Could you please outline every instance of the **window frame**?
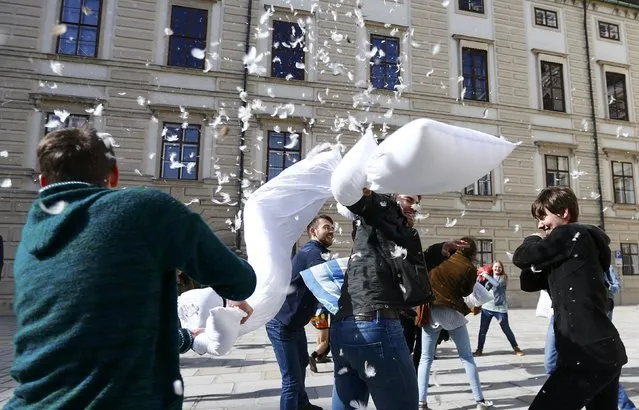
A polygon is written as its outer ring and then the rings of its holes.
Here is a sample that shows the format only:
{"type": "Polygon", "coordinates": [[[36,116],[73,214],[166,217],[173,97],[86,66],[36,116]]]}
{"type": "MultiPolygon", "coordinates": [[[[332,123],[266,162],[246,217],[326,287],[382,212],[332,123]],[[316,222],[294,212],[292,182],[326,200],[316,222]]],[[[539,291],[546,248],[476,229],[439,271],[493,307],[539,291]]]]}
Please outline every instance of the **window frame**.
{"type": "Polygon", "coordinates": [[[464,79],[462,87],[462,90],[466,90],[463,96],[463,100],[486,102],[490,102],[490,78],[489,73],[488,50],[486,49],[475,48],[470,46],[461,46],[461,74],[464,79]],[[471,72],[474,72],[473,57],[474,53],[480,53],[484,55],[485,75],[485,99],[476,98],[477,79],[482,77],[473,75],[469,77],[466,76],[464,70],[464,60],[465,50],[470,51],[471,63],[471,72]],[[466,85],[466,78],[470,78],[473,84],[472,93],[470,97],[468,95],[469,89],[466,85]]]}
{"type": "Polygon", "coordinates": [[[492,239],[485,239],[479,238],[481,239],[477,239],[477,260],[480,266],[484,266],[490,264],[492,265],[495,261],[494,254],[494,243],[492,239]],[[490,251],[484,251],[484,244],[490,244],[490,251]],[[490,255],[490,262],[486,262],[483,255],[488,255],[486,254],[490,255]]]}
{"type": "MultiPolygon", "coordinates": [[[[271,179],[269,170],[270,166],[270,155],[271,151],[282,152],[283,157],[290,153],[297,153],[299,157],[298,161],[293,163],[294,164],[302,160],[302,135],[301,133],[285,131],[277,131],[272,129],[268,129],[266,137],[266,166],[264,174],[267,182],[271,179]],[[291,134],[298,134],[297,147],[293,149],[289,149],[285,148],[286,144],[285,144],[280,148],[271,148],[271,134],[278,134],[283,136],[285,142],[289,139],[291,134]]],[[[285,159],[280,173],[289,168],[285,164],[285,159]]],[[[274,179],[279,173],[273,177],[274,179]]],[[[279,168],[278,166],[273,168],[279,168]]]]}
{"type": "Polygon", "coordinates": [[[621,42],[621,27],[619,24],[611,23],[606,21],[598,20],[597,28],[598,36],[601,39],[618,42],[621,42]],[[617,37],[619,38],[613,38],[608,34],[608,36],[606,36],[602,35],[602,31],[601,30],[602,26],[606,26],[608,32],[609,34],[610,32],[610,27],[612,26],[616,27],[617,31],[617,37]]]}
{"type": "Polygon", "coordinates": [[[628,275],[639,275],[639,244],[626,242],[620,243],[620,248],[622,259],[622,267],[621,272],[623,276],[628,275]],[[630,260],[630,265],[626,264],[626,260],[630,260]],[[636,258],[637,264],[634,263],[633,258],[636,258]],[[625,250],[629,250],[629,252],[625,252],[625,250]]]}
{"type": "MultiPolygon", "coordinates": [[[[384,65],[384,81],[386,80],[388,71],[390,66],[394,66],[398,70],[397,75],[397,83],[390,88],[385,82],[385,86],[381,87],[374,87],[374,89],[395,91],[395,86],[400,84],[399,79],[400,75],[399,70],[399,62],[401,55],[400,47],[401,45],[400,38],[396,37],[378,34],[371,33],[369,36],[370,45],[372,51],[373,43],[373,38],[378,38],[383,40],[385,44],[390,40],[396,41],[397,45],[397,61],[394,63],[388,63],[386,60],[387,53],[386,52],[386,46],[383,53],[385,53],[384,62],[379,65],[384,65]]],[[[373,84],[373,68],[374,66],[373,61],[377,58],[374,55],[369,61],[369,81],[372,86],[373,84]]]]}
{"type": "MultiPolygon", "coordinates": [[[[98,12],[97,23],[95,26],[81,23],[82,18],[81,16],[79,22],[68,22],[63,19],[66,0],[61,0],[60,3],[59,17],[58,21],[62,24],[68,25],[69,24],[78,26],[75,51],[75,53],[73,54],[60,53],[60,44],[63,39],[64,35],[57,36],[55,50],[55,55],[72,56],[83,58],[98,58],[99,53],[101,30],[103,15],[103,6],[104,0],[97,0],[100,5],[98,12]],[[90,27],[96,29],[95,52],[92,56],[78,54],[80,45],[80,32],[82,27],[90,27]]],[[[85,4],[86,0],[80,0],[82,8],[85,4]]],[[[82,16],[83,12],[81,8],[80,15],[82,16]]]]}
{"type": "MultiPolygon", "coordinates": [[[[204,69],[205,65],[205,59],[199,60],[199,65],[195,67],[187,65],[181,65],[171,64],[172,50],[172,46],[175,37],[189,41],[203,41],[204,45],[203,49],[206,55],[208,41],[210,17],[211,17],[208,9],[199,7],[191,7],[180,4],[172,4],[170,8],[171,12],[168,18],[168,25],[174,34],[170,34],[167,46],[168,48],[167,53],[166,66],[171,67],[175,67],[189,69],[204,69]],[[205,13],[204,32],[204,38],[202,39],[177,34],[172,24],[173,13],[175,8],[179,8],[191,10],[197,10],[205,13]]],[[[196,59],[192,55],[189,49],[187,59],[190,58],[196,59]]]]}
{"type": "Polygon", "coordinates": [[[559,13],[556,11],[539,7],[533,7],[534,22],[536,26],[559,30],[559,13]],[[551,13],[555,15],[555,19],[556,25],[554,26],[547,24],[548,21],[548,13],[551,13]],[[540,23],[537,17],[537,11],[540,11],[544,13],[544,20],[546,24],[540,23]]]}
{"type": "MultiPolygon", "coordinates": [[[[628,88],[626,84],[627,76],[626,74],[613,71],[605,71],[605,81],[606,99],[608,118],[612,120],[623,121],[629,121],[630,111],[628,105],[628,88]],[[619,118],[618,115],[622,111],[618,108],[615,108],[615,115],[613,118],[613,106],[616,107],[620,104],[621,100],[614,95],[615,100],[612,104],[608,102],[610,97],[609,88],[610,90],[609,77],[621,77],[621,79],[617,78],[616,85],[621,82],[623,90],[623,101],[625,118],[619,118]]],[[[613,93],[615,92],[616,88],[613,83],[613,93]]]]}
{"type": "Polygon", "coordinates": [[[457,7],[459,11],[465,12],[485,15],[486,13],[485,1],[483,0],[458,0],[457,3],[457,7]],[[480,1],[481,5],[481,11],[476,10],[472,10],[470,6],[473,1],[480,1]],[[467,8],[462,7],[464,4],[467,8]]]}
{"type": "Polygon", "coordinates": [[[565,186],[570,187],[570,157],[566,155],[544,154],[544,161],[545,183],[545,187],[556,186],[565,186]],[[554,174],[554,180],[557,181],[557,174],[565,174],[567,183],[566,185],[557,184],[549,185],[548,182],[548,178],[550,173],[554,174]],[[548,166],[548,161],[549,157],[553,157],[557,159],[557,169],[550,169],[548,166]],[[566,170],[559,169],[559,158],[565,158],[567,163],[566,170]]]}
{"type": "MultiPolygon", "coordinates": [[[[281,78],[285,79],[288,74],[292,74],[291,80],[304,81],[306,80],[306,73],[305,69],[299,69],[296,67],[293,68],[301,74],[301,78],[297,78],[290,72],[282,76],[276,75],[274,58],[275,59],[277,52],[282,52],[282,47],[274,48],[275,38],[275,26],[278,24],[284,24],[292,26],[297,26],[297,30],[304,34],[304,40],[297,47],[301,52],[302,58],[301,63],[306,66],[306,52],[305,50],[307,41],[307,37],[305,33],[303,33],[302,29],[297,22],[293,22],[282,20],[273,19],[271,25],[271,34],[270,41],[271,39],[270,48],[271,53],[270,78],[281,78]]],[[[292,53],[291,49],[287,51],[292,53]]],[[[299,61],[295,61],[296,65],[299,61]]],[[[281,58],[280,63],[281,65],[281,58]]]]}
{"type": "Polygon", "coordinates": [[[44,131],[43,137],[49,133],[60,129],[69,128],[70,121],[72,117],[77,118],[83,118],[86,122],[82,126],[90,124],[91,120],[91,116],[87,114],[78,114],[70,113],[63,123],[61,122],[63,126],[53,129],[54,128],[48,129],[45,125],[50,121],[50,117],[53,116],[57,117],[60,122],[60,118],[56,116],[53,111],[45,111],[44,122],[44,131]]]}
{"type": "Polygon", "coordinates": [[[179,141],[166,141],[166,135],[161,137],[160,155],[159,162],[160,167],[159,174],[159,178],[161,179],[173,181],[198,181],[200,176],[200,171],[199,169],[201,165],[200,161],[202,145],[202,126],[199,124],[190,124],[185,128],[183,128],[181,123],[167,121],[163,123],[162,132],[167,128],[171,127],[181,129],[181,135],[179,141]],[[165,158],[165,144],[170,144],[174,145],[179,144],[180,148],[180,158],[177,160],[184,165],[185,161],[183,158],[185,145],[192,146],[196,146],[196,150],[197,154],[194,168],[195,178],[183,178],[183,174],[186,170],[186,166],[178,168],[178,177],[176,178],[167,177],[164,172],[164,168],[165,162],[169,162],[165,158]],[[198,138],[197,143],[183,141],[186,129],[197,127],[198,133],[198,138]]]}
{"type": "Polygon", "coordinates": [[[612,185],[614,204],[621,204],[636,205],[636,194],[634,176],[634,164],[631,162],[621,161],[617,161],[611,160],[611,167],[612,185]],[[616,189],[615,180],[617,178],[621,178],[623,183],[623,202],[621,202],[616,189]],[[631,182],[633,201],[631,202],[627,201],[627,196],[628,190],[625,189],[627,179],[629,179],[631,182]],[[629,176],[625,175],[624,165],[630,165],[631,175],[629,176]],[[615,174],[615,164],[621,164],[621,174],[615,174]]]}
{"type": "Polygon", "coordinates": [[[464,188],[464,195],[481,196],[487,197],[490,196],[494,196],[492,178],[493,180],[493,172],[491,171],[486,174],[470,185],[464,188]],[[480,193],[480,183],[488,183],[488,193],[480,193]],[[468,189],[472,185],[472,190],[468,189]]]}
{"type": "Polygon", "coordinates": [[[564,77],[564,64],[552,61],[540,59],[541,93],[542,109],[547,111],[560,112],[567,112],[566,103],[566,99],[564,77]],[[551,99],[552,103],[550,108],[546,106],[546,102],[544,97],[546,88],[544,86],[544,66],[549,67],[549,78],[551,99]],[[559,67],[559,72],[558,76],[561,82],[560,90],[552,85],[553,81],[552,67],[559,67]],[[561,99],[562,109],[554,109],[554,102],[558,101],[555,97],[555,92],[561,92],[561,99]]]}

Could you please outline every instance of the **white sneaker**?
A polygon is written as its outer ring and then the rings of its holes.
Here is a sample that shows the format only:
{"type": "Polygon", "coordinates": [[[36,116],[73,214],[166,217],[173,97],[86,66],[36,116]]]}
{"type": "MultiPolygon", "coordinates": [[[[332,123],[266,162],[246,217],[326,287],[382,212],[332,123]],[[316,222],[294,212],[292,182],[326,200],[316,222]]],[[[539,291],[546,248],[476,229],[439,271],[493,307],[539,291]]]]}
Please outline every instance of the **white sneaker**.
{"type": "Polygon", "coordinates": [[[477,402],[477,406],[476,409],[479,410],[484,410],[489,409],[493,407],[493,403],[494,402],[485,400],[481,402],[477,402]]]}

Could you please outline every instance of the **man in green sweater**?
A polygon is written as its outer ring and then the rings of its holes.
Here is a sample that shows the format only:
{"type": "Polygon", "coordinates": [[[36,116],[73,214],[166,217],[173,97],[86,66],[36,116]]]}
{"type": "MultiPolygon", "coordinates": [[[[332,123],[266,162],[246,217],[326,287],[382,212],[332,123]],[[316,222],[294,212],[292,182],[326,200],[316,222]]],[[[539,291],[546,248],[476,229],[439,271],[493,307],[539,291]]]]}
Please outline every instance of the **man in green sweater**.
{"type": "MultiPolygon", "coordinates": [[[[176,268],[230,300],[242,301],[253,293],[256,285],[255,273],[247,262],[239,258],[219,240],[200,216],[172,197],[156,190],[135,188],[116,190],[119,172],[109,138],[103,139],[92,129],[71,128],[53,132],[44,137],[37,149],[42,189],[29,212],[14,263],[15,285],[15,310],[18,326],[14,339],[15,359],[11,373],[19,384],[5,409],[182,409],[182,380],[179,369],[176,268]]],[[[234,302],[249,315],[251,310],[245,302],[234,302]]]]}

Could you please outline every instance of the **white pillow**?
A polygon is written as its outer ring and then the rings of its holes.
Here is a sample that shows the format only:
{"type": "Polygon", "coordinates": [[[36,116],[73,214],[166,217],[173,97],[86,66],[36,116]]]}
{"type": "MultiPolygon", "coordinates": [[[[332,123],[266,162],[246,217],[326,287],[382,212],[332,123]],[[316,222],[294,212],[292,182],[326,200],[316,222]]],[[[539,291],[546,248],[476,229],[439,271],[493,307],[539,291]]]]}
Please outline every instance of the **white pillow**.
{"type": "Polygon", "coordinates": [[[553,314],[552,301],[547,291],[541,289],[538,303],[536,309],[536,316],[541,317],[550,318],[553,314]]]}
{"type": "Polygon", "coordinates": [[[514,149],[516,145],[505,140],[485,133],[469,129],[445,124],[429,119],[419,119],[406,124],[384,140],[367,163],[368,184],[371,190],[381,193],[432,194],[461,190],[497,167],[514,149]]]}
{"type": "Polygon", "coordinates": [[[227,307],[217,307],[210,310],[206,323],[205,331],[197,336],[193,343],[192,350],[201,355],[207,353],[216,356],[221,356],[227,354],[230,350],[238,337],[240,329],[240,321],[245,316],[245,312],[236,307],[231,308],[227,307]]]}
{"type": "Polygon", "coordinates": [[[212,288],[208,287],[207,288],[193,289],[183,293],[178,298],[178,317],[183,328],[194,329],[206,327],[206,322],[210,314],[210,310],[215,307],[223,305],[223,300],[212,288]]]}
{"type": "Polygon", "coordinates": [[[338,202],[346,206],[353,205],[362,198],[362,189],[367,186],[366,165],[373,153],[378,147],[373,136],[373,131],[369,128],[356,144],[348,151],[333,173],[331,180],[331,190],[334,197],[338,202]]]}
{"type": "Polygon", "coordinates": [[[331,194],[330,186],[331,176],[341,158],[341,154],[335,146],[331,151],[323,152],[310,156],[290,167],[255,191],[246,203],[244,217],[244,234],[249,262],[256,272],[257,283],[255,292],[247,301],[254,309],[253,315],[240,327],[240,334],[244,334],[263,326],[278,313],[286,297],[291,278],[291,249],[305,232],[306,227],[317,214],[331,194]]]}

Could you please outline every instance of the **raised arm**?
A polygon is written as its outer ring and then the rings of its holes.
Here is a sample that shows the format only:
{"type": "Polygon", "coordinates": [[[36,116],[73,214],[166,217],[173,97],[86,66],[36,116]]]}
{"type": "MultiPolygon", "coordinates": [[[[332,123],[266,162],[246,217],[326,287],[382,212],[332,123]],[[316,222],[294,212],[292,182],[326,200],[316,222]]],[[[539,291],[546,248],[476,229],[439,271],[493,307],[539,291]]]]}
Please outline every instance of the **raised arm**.
{"type": "Polygon", "coordinates": [[[570,224],[557,227],[545,238],[537,234],[532,235],[525,238],[522,244],[516,250],[513,255],[513,263],[521,269],[527,269],[533,267],[533,270],[540,270],[546,267],[571,257],[579,232],[573,228],[570,224]]]}
{"type": "Polygon", "coordinates": [[[522,270],[520,276],[520,286],[522,291],[529,292],[536,292],[542,290],[549,290],[546,272],[542,271],[533,271],[529,268],[522,270]]]}
{"type": "Polygon", "coordinates": [[[153,250],[157,252],[163,265],[164,271],[178,268],[201,284],[211,286],[218,294],[226,299],[238,301],[248,298],[255,291],[256,281],[255,272],[247,262],[240,258],[217,237],[205,221],[197,214],[193,212],[180,202],[165,194],[155,197],[155,205],[159,207],[155,220],[149,222],[154,226],[149,230],[156,235],[151,239],[153,250]]]}

